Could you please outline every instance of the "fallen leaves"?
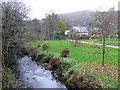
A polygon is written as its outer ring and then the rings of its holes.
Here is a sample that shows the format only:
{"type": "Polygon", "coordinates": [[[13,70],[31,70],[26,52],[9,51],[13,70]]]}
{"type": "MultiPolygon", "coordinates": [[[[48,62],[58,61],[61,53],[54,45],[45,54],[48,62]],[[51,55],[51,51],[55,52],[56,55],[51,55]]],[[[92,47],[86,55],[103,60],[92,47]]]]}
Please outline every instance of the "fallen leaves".
{"type": "MultiPolygon", "coordinates": [[[[87,63],[81,64],[78,68],[77,66],[76,72],[80,73],[78,74],[80,75],[84,75],[82,76],[88,77],[89,75],[95,78],[95,80],[98,80],[96,81],[101,83],[98,83],[102,86],[106,87],[110,86],[108,87],[117,87],[118,83],[118,73],[117,69],[118,71],[118,66],[113,65],[108,63],[109,64],[105,64],[105,67],[102,67],[102,65],[98,63],[94,62],[95,63],[87,63]]],[[[94,81],[92,84],[93,85],[95,85],[94,81]]],[[[91,79],[93,79],[92,77],[91,79]]]]}

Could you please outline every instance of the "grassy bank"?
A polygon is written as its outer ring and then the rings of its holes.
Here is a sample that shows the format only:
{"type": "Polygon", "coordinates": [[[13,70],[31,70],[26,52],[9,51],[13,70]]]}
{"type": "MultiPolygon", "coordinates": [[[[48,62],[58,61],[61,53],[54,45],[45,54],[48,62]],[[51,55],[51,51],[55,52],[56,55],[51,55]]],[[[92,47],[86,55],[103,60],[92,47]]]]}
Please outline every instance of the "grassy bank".
{"type": "Polygon", "coordinates": [[[62,79],[67,86],[70,87],[88,87],[95,88],[99,87],[106,88],[117,88],[118,82],[118,49],[111,48],[107,48],[106,50],[105,61],[105,67],[102,67],[102,47],[100,46],[91,45],[79,43],[79,47],[73,47],[74,43],[69,41],[65,41],[63,40],[61,41],[62,45],[61,46],[62,50],[66,48],[70,49],[70,53],[67,58],[61,58],[60,55],[60,42],[58,41],[53,41],[49,40],[51,41],[45,41],[49,47],[49,50],[47,51],[43,51],[41,47],[38,48],[38,45],[42,45],[42,42],[40,41],[34,42],[30,42],[25,45],[32,47],[37,48],[37,55],[42,55],[45,57],[37,60],[38,62],[42,60],[43,61],[44,61],[47,66],[48,63],[52,65],[52,64],[56,65],[56,70],[60,71],[61,68],[62,79]],[[50,57],[50,54],[54,55],[54,57],[48,58],[49,55],[50,57]],[[45,61],[48,60],[48,62],[45,61]],[[55,58],[60,58],[58,59],[55,58]],[[47,60],[46,58],[47,56],[47,60]]]}

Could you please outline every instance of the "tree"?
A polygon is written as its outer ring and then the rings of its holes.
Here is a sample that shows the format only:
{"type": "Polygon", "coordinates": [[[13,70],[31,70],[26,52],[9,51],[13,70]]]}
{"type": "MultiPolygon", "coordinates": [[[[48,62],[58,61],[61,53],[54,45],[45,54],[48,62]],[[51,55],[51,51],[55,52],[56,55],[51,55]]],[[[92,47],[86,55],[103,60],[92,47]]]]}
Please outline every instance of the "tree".
{"type": "Polygon", "coordinates": [[[102,47],[103,51],[103,52],[102,56],[103,54],[102,61],[102,66],[104,66],[104,62],[105,52],[105,38],[106,38],[110,37],[113,32],[114,28],[115,29],[113,21],[114,21],[114,18],[112,16],[114,8],[112,8],[107,12],[96,12],[93,16],[93,21],[97,23],[95,23],[97,28],[97,29],[94,27],[95,26],[90,24],[91,27],[94,33],[93,33],[92,37],[95,37],[96,39],[96,37],[100,39],[100,37],[103,41],[103,49],[102,47]]]}
{"type": "MultiPolygon", "coordinates": [[[[52,32],[53,34],[56,30],[57,32],[57,29],[59,21],[58,14],[53,13],[49,14],[51,13],[47,14],[46,15],[46,19],[44,19],[46,23],[47,29],[48,38],[51,39],[52,32]],[[51,34],[51,35],[50,36],[50,34],[51,34]]],[[[55,38],[55,37],[54,36],[54,38],[55,38]]]]}
{"type": "Polygon", "coordinates": [[[32,20],[34,29],[36,31],[39,33],[41,32],[40,22],[41,21],[37,20],[37,18],[36,18],[32,20]]]}
{"type": "Polygon", "coordinates": [[[24,22],[24,21],[29,18],[27,16],[30,10],[29,8],[28,10],[24,3],[20,2],[3,2],[2,5],[2,10],[3,14],[2,21],[2,45],[3,59],[2,57],[3,61],[3,64],[10,67],[11,66],[13,68],[11,65],[15,63],[17,61],[13,61],[15,60],[14,56],[17,54],[18,54],[23,42],[22,41],[23,36],[24,38],[24,33],[26,29],[24,22]]]}
{"type": "MultiPolygon", "coordinates": [[[[60,49],[61,49],[61,39],[64,39],[65,35],[66,26],[64,22],[62,21],[60,21],[58,25],[57,32],[58,35],[60,40],[60,49]]],[[[61,50],[60,50],[60,51],[61,51],[61,50]]]]}
{"type": "Polygon", "coordinates": [[[92,13],[93,13],[93,11],[85,10],[81,11],[80,11],[69,13],[59,15],[59,16],[61,19],[62,20],[66,23],[67,27],[69,25],[77,26],[82,25],[86,27],[88,26],[88,22],[90,21],[92,13]]]}
{"type": "Polygon", "coordinates": [[[37,19],[36,17],[35,19],[31,20],[27,20],[25,23],[27,27],[26,37],[28,37],[26,39],[30,41],[31,40],[41,40],[42,38],[41,39],[42,34],[41,36],[42,32],[42,21],[37,19]]]}
{"type": "Polygon", "coordinates": [[[57,29],[57,33],[58,33],[60,40],[64,38],[65,34],[66,26],[64,22],[62,21],[60,21],[57,29]]]}

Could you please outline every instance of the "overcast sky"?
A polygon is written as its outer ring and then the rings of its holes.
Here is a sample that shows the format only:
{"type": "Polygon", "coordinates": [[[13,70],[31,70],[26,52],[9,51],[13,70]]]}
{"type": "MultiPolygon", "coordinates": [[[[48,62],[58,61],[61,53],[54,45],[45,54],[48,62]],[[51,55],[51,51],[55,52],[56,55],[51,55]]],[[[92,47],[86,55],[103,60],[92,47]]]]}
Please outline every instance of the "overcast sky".
{"type": "Polygon", "coordinates": [[[61,14],[72,12],[84,10],[107,10],[112,7],[115,7],[115,10],[118,10],[118,4],[119,0],[19,0],[25,2],[26,4],[30,6],[32,10],[31,11],[30,16],[33,20],[33,18],[37,18],[40,19],[45,17],[45,14],[50,12],[51,11],[52,11],[56,13],[63,13],[61,14]]]}

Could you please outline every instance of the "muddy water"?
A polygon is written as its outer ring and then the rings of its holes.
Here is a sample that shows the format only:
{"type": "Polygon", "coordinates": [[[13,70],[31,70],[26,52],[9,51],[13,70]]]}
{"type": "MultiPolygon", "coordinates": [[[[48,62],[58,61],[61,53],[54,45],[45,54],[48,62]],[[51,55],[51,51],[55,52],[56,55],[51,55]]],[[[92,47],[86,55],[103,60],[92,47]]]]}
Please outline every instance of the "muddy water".
{"type": "Polygon", "coordinates": [[[62,82],[56,81],[51,73],[52,72],[48,70],[44,70],[46,69],[42,67],[37,65],[35,61],[32,61],[30,57],[26,56],[18,60],[18,65],[19,63],[18,67],[18,71],[19,71],[20,78],[25,86],[25,87],[40,88],[66,88],[66,86],[61,83],[62,82]]]}

